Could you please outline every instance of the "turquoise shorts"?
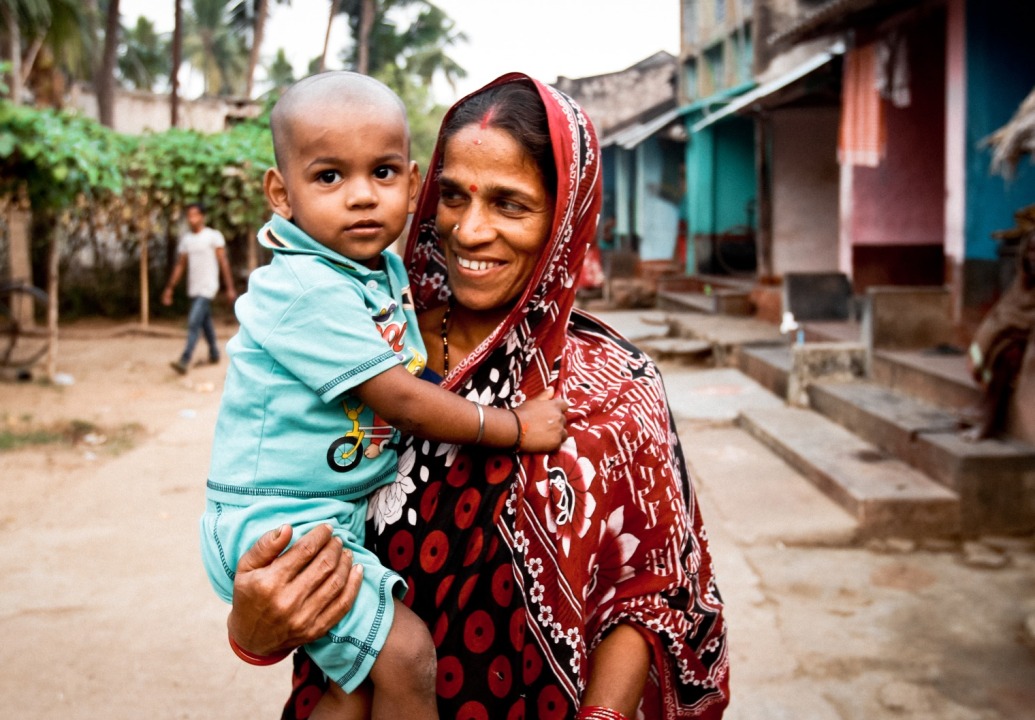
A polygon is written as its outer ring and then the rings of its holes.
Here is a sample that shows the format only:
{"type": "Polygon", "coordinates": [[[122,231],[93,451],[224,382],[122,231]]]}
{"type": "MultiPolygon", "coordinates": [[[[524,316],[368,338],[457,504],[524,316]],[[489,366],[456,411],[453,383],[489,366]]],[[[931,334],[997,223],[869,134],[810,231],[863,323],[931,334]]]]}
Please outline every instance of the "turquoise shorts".
{"type": "Polygon", "coordinates": [[[329,524],[353,554],[355,563],[362,564],[364,569],[362,585],[355,603],[345,618],[324,637],[305,646],[308,653],[328,677],[350,693],[365,679],[385,642],[394,617],[393,598],[405,595],[406,585],[399,575],[384,567],[376,556],[364,547],[366,500],[346,502],[328,499],[303,500],[276,497],[241,506],[208,500],[205,514],[201,517],[201,544],[203,561],[211,584],[224,601],[231,602],[237,560],[266,532],[285,524],[293,526],[293,541],[320,524],[329,524]]]}

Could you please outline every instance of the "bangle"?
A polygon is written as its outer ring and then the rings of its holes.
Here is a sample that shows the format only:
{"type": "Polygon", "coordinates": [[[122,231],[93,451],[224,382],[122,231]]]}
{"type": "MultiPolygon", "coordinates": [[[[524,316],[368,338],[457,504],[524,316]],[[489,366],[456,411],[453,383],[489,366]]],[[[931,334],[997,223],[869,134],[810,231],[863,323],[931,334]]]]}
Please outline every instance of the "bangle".
{"type": "Polygon", "coordinates": [[[479,423],[477,436],[473,444],[480,444],[484,435],[485,423],[485,419],[483,407],[480,403],[475,402],[474,404],[477,410],[479,423]]]}
{"type": "Polygon", "coordinates": [[[515,410],[508,408],[515,420],[517,427],[517,438],[511,449],[512,452],[520,452],[522,443],[524,439],[526,430],[515,410]]]}
{"type": "Polygon", "coordinates": [[[291,654],[291,650],[285,651],[281,651],[268,656],[254,654],[246,650],[239,646],[228,630],[228,638],[230,646],[234,653],[242,660],[252,665],[261,666],[267,666],[275,664],[281,661],[291,654]]]}
{"type": "Polygon", "coordinates": [[[574,720],[629,720],[626,715],[614,709],[602,706],[583,706],[578,711],[574,720]]]}

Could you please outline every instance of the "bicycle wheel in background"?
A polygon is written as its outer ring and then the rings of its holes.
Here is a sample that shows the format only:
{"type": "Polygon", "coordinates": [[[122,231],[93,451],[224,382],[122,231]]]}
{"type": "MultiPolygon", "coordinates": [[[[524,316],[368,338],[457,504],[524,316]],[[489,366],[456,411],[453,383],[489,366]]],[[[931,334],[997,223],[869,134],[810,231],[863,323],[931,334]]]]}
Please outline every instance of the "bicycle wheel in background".
{"type": "Polygon", "coordinates": [[[31,367],[45,355],[49,347],[49,335],[45,323],[48,300],[46,293],[35,287],[22,284],[10,284],[0,288],[0,366],[19,369],[31,367]]]}

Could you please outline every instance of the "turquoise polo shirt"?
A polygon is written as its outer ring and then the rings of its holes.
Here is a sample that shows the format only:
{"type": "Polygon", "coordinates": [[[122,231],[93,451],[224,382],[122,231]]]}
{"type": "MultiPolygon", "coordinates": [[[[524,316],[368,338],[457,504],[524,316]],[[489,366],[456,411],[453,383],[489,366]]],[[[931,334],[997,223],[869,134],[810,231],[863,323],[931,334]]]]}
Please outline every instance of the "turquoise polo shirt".
{"type": "Polygon", "coordinates": [[[397,460],[395,447],[400,435],[349,393],[352,388],[399,364],[418,376],[427,362],[402,259],[384,251],[379,270],[371,270],[320,245],[290,222],[276,215],[259,233],[259,242],[273,251],[273,261],[250,275],[248,290],[234,306],[241,328],[227,345],[230,362],[215,432],[208,485],[209,500],[240,505],[272,497],[356,499],[394,480],[397,460]]]}

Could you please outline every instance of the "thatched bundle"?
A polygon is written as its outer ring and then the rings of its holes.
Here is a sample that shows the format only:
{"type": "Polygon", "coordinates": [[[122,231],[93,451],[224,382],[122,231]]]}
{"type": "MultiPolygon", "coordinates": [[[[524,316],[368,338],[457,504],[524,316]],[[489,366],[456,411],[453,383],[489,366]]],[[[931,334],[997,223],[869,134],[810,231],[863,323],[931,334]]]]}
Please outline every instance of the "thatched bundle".
{"type": "Polygon", "coordinates": [[[1008,178],[1012,177],[1019,161],[1025,155],[1032,155],[1035,159],[1035,88],[1020,105],[1013,118],[1009,122],[986,139],[986,143],[992,146],[993,152],[991,167],[993,172],[1008,178]]]}

